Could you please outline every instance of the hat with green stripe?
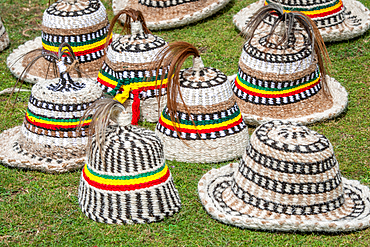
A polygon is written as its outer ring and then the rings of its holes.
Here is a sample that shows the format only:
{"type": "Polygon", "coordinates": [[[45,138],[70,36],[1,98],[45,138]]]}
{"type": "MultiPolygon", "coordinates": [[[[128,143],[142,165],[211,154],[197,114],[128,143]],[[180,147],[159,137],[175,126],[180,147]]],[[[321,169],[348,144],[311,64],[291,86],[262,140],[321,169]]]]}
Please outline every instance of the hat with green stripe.
{"type": "Polygon", "coordinates": [[[246,33],[248,33],[247,40],[243,47],[239,62],[239,70],[237,75],[232,78],[232,89],[237,97],[237,101],[246,122],[253,125],[258,125],[264,122],[275,119],[285,119],[307,124],[335,117],[345,110],[348,100],[348,94],[338,81],[326,74],[325,63],[329,61],[324,43],[316,26],[306,15],[299,13],[286,13],[279,5],[269,4],[259,10],[247,26],[246,33]],[[275,19],[273,26],[266,31],[260,28],[266,18],[274,15],[275,19]]]}
{"type": "MultiPolygon", "coordinates": [[[[104,54],[104,48],[107,38],[109,23],[105,7],[99,0],[58,0],[47,8],[44,13],[41,29],[42,31],[40,36],[21,45],[11,53],[7,59],[7,65],[13,75],[19,78],[27,65],[41,54],[48,52],[56,54],[61,43],[66,42],[70,44],[79,62],[79,70],[83,77],[89,77],[96,78],[102,63],[104,54]]],[[[58,78],[58,70],[53,64],[53,56],[45,56],[36,63],[28,72],[23,81],[35,83],[49,79],[58,78]]],[[[78,77],[77,71],[71,71],[71,77],[78,77]]]]}
{"type": "Polygon", "coordinates": [[[60,73],[60,78],[50,80],[47,82],[38,82],[33,86],[22,126],[18,126],[11,129],[7,130],[0,134],[0,162],[7,166],[21,168],[36,170],[53,173],[60,173],[78,169],[82,167],[84,163],[85,151],[88,138],[86,132],[91,121],[91,116],[78,128],[80,120],[86,110],[93,102],[102,97],[102,90],[92,80],[82,79],[72,79],[68,72],[74,65],[68,66],[61,60],[62,56],[67,55],[71,61],[75,59],[70,47],[64,43],[60,47],[58,56],[49,53],[57,63],[60,73]]]}
{"type": "Polygon", "coordinates": [[[173,79],[168,81],[167,106],[163,111],[156,127],[156,133],[164,144],[165,155],[166,159],[194,163],[216,163],[235,159],[241,156],[249,142],[248,128],[244,121],[237,103],[230,86],[230,82],[225,74],[219,70],[211,67],[205,67],[203,63],[198,50],[192,45],[186,42],[178,42],[170,43],[167,51],[162,54],[172,58],[168,77],[173,79]],[[181,70],[182,65],[186,58],[193,56],[193,67],[181,70]]]}
{"type": "MultiPolygon", "coordinates": [[[[128,34],[120,36],[109,45],[105,59],[101,69],[98,75],[97,81],[101,84],[103,91],[113,96],[122,103],[127,99],[128,110],[133,112],[132,124],[136,126],[140,118],[150,122],[157,122],[159,117],[157,95],[166,95],[167,78],[161,82],[157,77],[158,74],[160,78],[162,74],[166,74],[167,63],[157,70],[155,67],[157,53],[168,44],[161,38],[151,33],[146,26],[144,18],[141,12],[131,9],[121,11],[113,18],[108,35],[112,32],[114,25],[121,16],[126,18],[126,22],[123,28],[128,34]]],[[[165,100],[163,96],[160,106],[162,110],[165,105],[165,100]]]]}
{"type": "Polygon", "coordinates": [[[90,140],[86,163],[82,171],[78,197],[82,212],[88,217],[99,222],[111,224],[125,224],[148,223],[159,221],[174,214],[180,210],[181,202],[168,166],[165,163],[162,144],[153,131],[148,130],[131,125],[131,113],[127,112],[119,102],[111,99],[104,99],[96,102],[88,109],[95,113],[89,130],[96,133],[90,140]],[[112,120],[110,126],[108,122],[101,123],[108,119],[112,120]]]}

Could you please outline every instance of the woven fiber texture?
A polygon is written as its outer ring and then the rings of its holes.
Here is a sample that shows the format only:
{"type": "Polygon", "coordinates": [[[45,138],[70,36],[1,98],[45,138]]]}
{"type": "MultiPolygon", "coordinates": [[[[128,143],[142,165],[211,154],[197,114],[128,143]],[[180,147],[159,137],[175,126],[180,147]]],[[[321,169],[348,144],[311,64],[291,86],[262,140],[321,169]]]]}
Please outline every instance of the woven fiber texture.
{"type": "Polygon", "coordinates": [[[370,221],[370,189],[357,181],[344,179],[340,174],[338,162],[335,157],[332,145],[324,136],[305,127],[293,122],[275,120],[264,124],[257,128],[251,137],[251,142],[239,164],[234,163],[217,169],[213,169],[204,175],[198,183],[198,193],[204,207],[212,217],[224,223],[244,228],[264,230],[293,231],[323,231],[330,232],[353,231],[369,227],[370,221]]]}
{"type": "MultiPolygon", "coordinates": [[[[242,30],[255,12],[263,6],[273,2],[279,4],[287,11],[300,11],[304,13],[314,20],[319,29],[322,36],[325,42],[347,40],[361,35],[367,31],[370,27],[370,10],[357,0],[329,0],[311,1],[301,0],[297,1],[285,0],[259,0],[238,12],[233,18],[233,22],[239,30],[242,30]]],[[[271,15],[271,19],[265,21],[266,25],[260,28],[268,29],[271,22],[274,17],[271,15]]]]}
{"type": "Polygon", "coordinates": [[[59,173],[77,169],[82,167],[84,163],[85,149],[87,142],[86,130],[91,119],[85,121],[80,131],[76,128],[80,120],[88,106],[98,99],[102,97],[102,90],[94,82],[83,79],[73,81],[68,73],[65,73],[66,69],[65,65],[60,61],[58,65],[61,72],[61,78],[51,80],[47,83],[38,83],[33,86],[23,124],[22,126],[15,127],[0,134],[0,161],[5,165],[12,167],[24,168],[53,173],[59,173]]]}
{"type": "Polygon", "coordinates": [[[178,104],[176,113],[179,117],[179,123],[172,123],[166,107],[163,111],[156,127],[156,133],[164,143],[165,158],[169,160],[175,160],[183,162],[199,163],[205,163],[220,162],[234,159],[241,156],[249,142],[248,128],[244,122],[239,108],[237,104],[226,75],[214,68],[206,67],[197,72],[192,68],[181,70],[180,75],[180,89],[182,97],[189,111],[188,113],[179,96],[177,100],[178,104]],[[176,131],[175,126],[181,134],[181,139],[176,131]]]}
{"type": "MultiPolygon", "coordinates": [[[[79,62],[79,68],[84,78],[89,76],[96,78],[102,62],[109,24],[105,7],[99,0],[81,0],[75,1],[59,0],[46,9],[43,16],[42,29],[41,37],[37,37],[33,40],[28,41],[13,51],[7,59],[7,65],[14,76],[19,77],[27,65],[42,52],[34,50],[41,49],[48,52],[57,53],[59,45],[64,41],[70,44],[79,62]]],[[[53,57],[45,57],[37,61],[35,65],[31,68],[23,80],[31,83],[35,83],[47,80],[44,78],[55,78],[58,74],[51,63],[53,57]]],[[[72,77],[77,77],[77,73],[74,70],[71,74],[72,77]]]]}
{"type": "Polygon", "coordinates": [[[147,130],[133,126],[125,126],[109,125],[106,131],[106,138],[103,150],[104,159],[96,148],[96,141],[93,139],[90,152],[87,159],[86,164],[82,172],[78,195],[79,203],[83,213],[93,220],[104,223],[113,224],[125,224],[148,223],[159,221],[174,214],[180,210],[181,202],[177,191],[174,185],[172,176],[168,167],[165,163],[162,144],[153,131],[147,130]]]}
{"type": "MultiPolygon", "coordinates": [[[[258,29],[250,40],[244,44],[238,65],[239,69],[231,84],[232,89],[237,98],[237,102],[247,123],[255,125],[274,119],[284,119],[297,121],[303,124],[308,124],[327,119],[337,116],[346,109],[348,101],[348,95],[345,89],[333,78],[323,75],[319,68],[318,56],[316,52],[312,52],[313,47],[309,40],[309,35],[306,31],[296,28],[287,35],[291,36],[283,44],[279,44],[280,35],[278,30],[271,34],[263,30],[258,29]]],[[[273,16],[269,13],[268,17],[273,16]]]]}
{"type": "MultiPolygon", "coordinates": [[[[158,101],[157,97],[160,89],[162,95],[166,95],[167,79],[166,77],[162,84],[160,79],[164,71],[163,67],[167,69],[166,65],[159,69],[158,76],[155,68],[156,56],[160,50],[164,48],[168,44],[163,39],[155,35],[144,33],[140,22],[131,22],[132,30],[132,34],[121,36],[116,39],[109,45],[106,58],[100,71],[97,80],[101,85],[102,90],[113,96],[126,91],[130,92],[128,97],[131,110],[135,116],[135,108],[132,104],[138,103],[139,107],[141,119],[151,122],[157,122],[159,117],[158,110],[158,101]]],[[[162,111],[165,105],[165,99],[163,98],[160,111],[162,111]]]]}
{"type": "Polygon", "coordinates": [[[226,6],[231,0],[184,0],[186,1],[178,0],[167,1],[159,0],[112,0],[113,13],[117,14],[121,10],[127,8],[131,8],[139,10],[144,13],[148,28],[154,30],[174,28],[187,25],[198,21],[207,18],[226,6]]]}
{"type": "Polygon", "coordinates": [[[10,41],[9,38],[8,33],[7,33],[4,25],[1,19],[1,16],[0,18],[0,52],[2,51],[7,47],[8,47],[10,41]]]}

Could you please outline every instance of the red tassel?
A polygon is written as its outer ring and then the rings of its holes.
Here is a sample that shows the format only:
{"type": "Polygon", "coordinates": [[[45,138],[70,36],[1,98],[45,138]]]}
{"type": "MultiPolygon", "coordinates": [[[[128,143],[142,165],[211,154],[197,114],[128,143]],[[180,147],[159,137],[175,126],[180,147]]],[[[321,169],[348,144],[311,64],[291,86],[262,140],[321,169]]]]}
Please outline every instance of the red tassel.
{"type": "Polygon", "coordinates": [[[138,122],[140,118],[140,105],[139,90],[133,90],[132,92],[134,96],[132,107],[132,125],[138,125],[138,122]]]}

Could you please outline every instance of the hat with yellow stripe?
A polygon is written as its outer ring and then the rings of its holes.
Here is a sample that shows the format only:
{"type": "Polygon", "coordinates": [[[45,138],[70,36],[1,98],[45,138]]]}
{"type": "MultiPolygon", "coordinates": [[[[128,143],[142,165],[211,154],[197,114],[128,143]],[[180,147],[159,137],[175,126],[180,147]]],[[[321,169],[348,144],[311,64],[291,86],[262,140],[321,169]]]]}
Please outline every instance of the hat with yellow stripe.
{"type": "MultiPolygon", "coordinates": [[[[157,71],[155,68],[156,57],[159,51],[168,44],[163,39],[151,33],[146,27],[145,21],[141,12],[132,9],[120,11],[112,21],[110,30],[112,30],[114,25],[119,17],[126,15],[126,21],[124,28],[129,30],[129,34],[121,36],[113,41],[108,47],[107,54],[102,67],[99,73],[97,80],[101,85],[103,91],[113,96],[122,103],[128,98],[127,104],[132,106],[131,109],[133,115],[132,120],[132,124],[137,125],[140,117],[144,120],[151,122],[157,122],[159,117],[157,96],[161,93],[162,95],[166,95],[167,77],[162,83],[158,78],[167,72],[162,68],[166,68],[168,64],[164,65],[157,71]]],[[[161,110],[165,105],[165,99],[162,97],[161,110]]]]}
{"type": "Polygon", "coordinates": [[[18,126],[11,129],[7,130],[0,134],[0,162],[8,166],[36,170],[53,173],[59,173],[77,169],[83,167],[87,140],[86,130],[89,126],[91,120],[91,116],[78,128],[80,116],[81,118],[85,111],[93,102],[102,97],[102,90],[92,80],[82,79],[78,79],[72,80],[68,72],[69,68],[60,59],[57,63],[60,73],[60,79],[54,79],[50,80],[46,83],[40,82],[33,86],[22,126],[18,126]]]}
{"type": "Polygon", "coordinates": [[[254,126],[273,119],[287,119],[307,124],[332,118],[338,115],[346,108],[348,100],[347,91],[334,79],[325,74],[325,60],[329,61],[326,50],[319,33],[313,22],[309,22],[304,15],[297,13],[286,13],[278,5],[270,4],[260,9],[259,16],[255,15],[247,29],[251,31],[247,41],[243,47],[239,62],[239,71],[232,81],[232,87],[245,121],[254,126]],[[264,19],[272,16],[276,16],[276,29],[269,28],[268,32],[260,29],[264,19]],[[283,36],[288,37],[284,40],[283,36]]]}
{"type": "Polygon", "coordinates": [[[169,51],[172,57],[177,57],[194,56],[192,68],[188,68],[180,71],[182,63],[172,59],[171,66],[175,66],[179,69],[174,74],[173,78],[179,77],[179,81],[169,80],[168,93],[172,92],[168,99],[166,108],[163,110],[156,128],[156,133],[164,143],[165,157],[169,160],[175,160],[183,162],[200,163],[215,163],[234,159],[241,156],[249,141],[248,129],[243,119],[230,86],[230,83],[226,75],[217,69],[209,67],[204,67],[202,60],[196,48],[191,44],[184,42],[175,42],[170,45],[169,51]],[[178,82],[178,91],[173,90],[178,82]]]}
{"type": "MultiPolygon", "coordinates": [[[[70,44],[79,62],[79,69],[84,77],[96,77],[101,66],[104,54],[104,46],[106,42],[109,25],[107,14],[104,5],[98,0],[59,0],[47,8],[43,14],[42,29],[41,37],[37,37],[33,40],[28,41],[13,51],[9,56],[7,60],[7,65],[11,71],[16,77],[20,77],[27,64],[42,53],[49,52],[56,54],[61,43],[66,42],[70,44]]],[[[38,60],[28,73],[24,80],[31,83],[35,83],[39,81],[44,81],[48,78],[58,78],[57,68],[51,64],[53,59],[50,55],[38,60]]],[[[77,77],[77,72],[72,70],[71,77],[77,77]]]]}
{"type": "MultiPolygon", "coordinates": [[[[347,40],[364,34],[370,27],[370,11],[360,2],[356,0],[315,0],[311,1],[301,0],[260,0],[249,5],[245,8],[241,10],[233,17],[233,21],[239,30],[243,30],[254,14],[262,7],[269,4],[280,4],[285,12],[295,11],[299,11],[305,14],[313,20],[314,20],[325,42],[347,40]]],[[[271,15],[269,18],[265,20],[266,28],[273,22],[276,17],[271,15]]]]}
{"type": "MultiPolygon", "coordinates": [[[[97,134],[93,136],[89,145],[88,155],[81,176],[78,199],[82,212],[95,221],[111,224],[125,224],[148,223],[159,221],[174,214],[180,210],[181,202],[168,166],[165,163],[162,144],[153,131],[130,125],[131,121],[131,114],[125,110],[119,102],[111,99],[105,99],[97,102],[89,109],[95,109],[97,114],[101,113],[96,104],[109,109],[110,119],[116,123],[103,128],[105,132],[94,129],[97,134]],[[99,135],[99,140],[95,137],[99,135]]],[[[93,119],[103,120],[102,115],[94,115],[93,119]]]]}

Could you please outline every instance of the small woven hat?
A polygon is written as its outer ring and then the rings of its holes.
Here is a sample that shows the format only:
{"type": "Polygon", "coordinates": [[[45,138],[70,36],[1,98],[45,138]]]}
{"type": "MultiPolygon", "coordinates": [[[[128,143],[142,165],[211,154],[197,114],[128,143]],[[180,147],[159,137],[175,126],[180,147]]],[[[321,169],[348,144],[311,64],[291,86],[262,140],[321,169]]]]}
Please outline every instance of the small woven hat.
{"type": "MultiPolygon", "coordinates": [[[[161,38],[151,33],[146,26],[144,18],[141,12],[131,9],[121,11],[113,18],[108,35],[111,33],[116,22],[120,16],[126,15],[126,20],[123,29],[130,34],[120,36],[109,45],[105,59],[102,68],[99,73],[97,80],[101,85],[104,92],[116,97],[120,102],[124,102],[128,97],[127,106],[133,106],[126,108],[132,110],[133,117],[132,124],[136,126],[140,117],[150,122],[157,122],[160,114],[158,111],[158,102],[157,98],[160,90],[162,95],[166,95],[167,78],[162,82],[156,79],[155,59],[158,52],[168,44],[161,38]]],[[[158,71],[160,76],[163,72],[163,67],[168,67],[168,63],[162,66],[158,71]]],[[[163,98],[160,111],[165,107],[165,99],[163,98]]]]}
{"type": "Polygon", "coordinates": [[[187,25],[209,17],[226,6],[231,0],[173,0],[164,1],[162,0],[112,0],[113,13],[117,14],[121,10],[127,8],[131,8],[139,10],[144,13],[146,18],[148,27],[152,30],[165,29],[173,28],[187,25]]]}
{"type": "Polygon", "coordinates": [[[270,4],[259,10],[250,22],[246,31],[249,35],[247,41],[243,47],[241,56],[239,60],[239,71],[232,81],[232,87],[245,121],[254,126],[273,119],[286,119],[307,124],[335,117],[345,110],[348,102],[348,95],[345,89],[333,78],[326,75],[325,62],[329,60],[325,46],[315,25],[307,16],[297,12],[285,13],[278,5],[270,4]],[[277,16],[273,27],[268,31],[260,30],[263,20],[273,15],[277,16]]]}
{"type": "Polygon", "coordinates": [[[83,213],[95,221],[112,224],[122,224],[149,223],[159,221],[174,214],[180,210],[181,202],[168,167],[165,163],[162,144],[153,131],[130,125],[131,119],[131,114],[125,111],[122,105],[113,99],[105,99],[97,102],[90,109],[96,112],[92,119],[99,119],[91,124],[91,131],[96,126],[95,131],[96,135],[89,141],[88,157],[82,172],[79,189],[79,203],[83,213]],[[108,126],[109,116],[111,120],[118,124],[108,126]],[[104,124],[98,123],[101,119],[107,119],[104,124]]]}
{"type": "MultiPolygon", "coordinates": [[[[354,0],[330,0],[310,1],[300,0],[296,1],[290,0],[259,0],[238,12],[233,18],[233,22],[239,30],[243,30],[254,14],[263,6],[273,3],[281,5],[285,12],[295,11],[299,11],[305,14],[315,21],[325,42],[347,40],[361,35],[367,31],[370,27],[370,11],[361,2],[354,0]]],[[[272,16],[266,20],[263,28],[267,29],[269,25],[273,22],[276,17],[272,16]]]]}
{"type": "MultiPolygon", "coordinates": [[[[76,129],[80,119],[88,106],[98,99],[102,97],[102,91],[97,84],[92,81],[81,79],[72,80],[67,70],[69,70],[61,59],[66,54],[65,50],[61,52],[66,43],[62,43],[59,54],[60,55],[48,54],[54,57],[60,72],[60,78],[50,80],[46,82],[39,82],[33,86],[23,124],[14,128],[7,130],[0,134],[0,162],[7,166],[21,168],[44,171],[44,172],[59,173],[74,170],[82,167],[84,163],[85,149],[88,138],[86,133],[91,117],[83,124],[81,129],[76,129]]],[[[73,54],[70,47],[68,53],[73,54]]],[[[73,55],[69,59],[74,60],[73,55]]]]}
{"type": "MultiPolygon", "coordinates": [[[[103,61],[104,51],[109,24],[105,6],[98,0],[58,0],[46,9],[43,16],[41,37],[37,37],[33,40],[28,41],[13,51],[7,59],[7,65],[14,76],[19,77],[29,63],[42,53],[51,52],[56,54],[61,43],[66,42],[70,44],[79,62],[79,70],[84,77],[90,76],[95,79],[103,61]]],[[[41,58],[29,71],[27,75],[23,80],[32,83],[58,77],[57,68],[51,64],[53,57],[49,56],[41,58]]],[[[71,76],[76,78],[78,73],[72,70],[71,76]]]]}
{"type": "Polygon", "coordinates": [[[324,136],[294,122],[274,120],[264,124],[257,128],[251,137],[250,144],[239,164],[232,164],[216,169],[211,170],[202,177],[198,184],[198,193],[204,207],[212,217],[224,223],[244,228],[264,230],[295,231],[318,231],[335,232],[361,230],[370,226],[370,193],[369,188],[354,180],[347,180],[341,176],[338,163],[335,157],[332,145],[324,136]]]}
{"type": "Polygon", "coordinates": [[[9,37],[7,32],[6,31],[5,26],[3,24],[1,16],[0,19],[0,52],[2,51],[7,47],[8,47],[10,40],[9,42],[9,37]]]}
{"type": "Polygon", "coordinates": [[[162,56],[169,56],[171,61],[171,66],[168,74],[168,78],[174,78],[168,81],[167,102],[167,106],[163,111],[156,127],[156,133],[164,144],[165,158],[169,160],[175,160],[183,162],[202,163],[220,162],[234,159],[242,155],[249,141],[248,129],[243,120],[241,113],[231,89],[227,76],[220,71],[214,68],[204,66],[198,51],[195,47],[188,43],[184,42],[173,42],[162,56]],[[180,71],[182,64],[188,56],[193,56],[193,67],[180,71]]]}

